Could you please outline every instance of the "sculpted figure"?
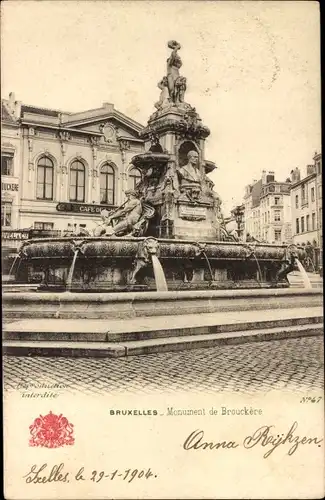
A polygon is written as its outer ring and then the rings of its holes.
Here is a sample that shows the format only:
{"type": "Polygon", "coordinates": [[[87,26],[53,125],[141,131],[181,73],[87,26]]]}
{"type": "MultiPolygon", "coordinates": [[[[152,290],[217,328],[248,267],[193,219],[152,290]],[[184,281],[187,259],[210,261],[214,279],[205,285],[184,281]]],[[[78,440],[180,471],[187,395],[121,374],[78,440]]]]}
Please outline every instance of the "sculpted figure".
{"type": "Polygon", "coordinates": [[[187,81],[185,77],[180,76],[176,79],[175,83],[174,96],[174,102],[177,104],[184,103],[184,99],[186,88],[186,83],[187,81]]]}
{"type": "Polygon", "coordinates": [[[186,165],[177,168],[181,181],[181,186],[185,184],[192,186],[200,186],[202,179],[198,164],[199,157],[197,152],[193,150],[188,152],[187,156],[188,162],[186,165]]]}
{"type": "Polygon", "coordinates": [[[172,102],[176,102],[176,88],[175,84],[177,79],[180,77],[179,70],[182,66],[182,62],[180,57],[178,54],[178,50],[182,47],[177,41],[173,40],[168,42],[168,47],[172,49],[171,55],[167,60],[167,76],[168,88],[169,96],[172,102]]]}
{"type": "Polygon", "coordinates": [[[135,225],[140,220],[142,213],[142,204],[136,192],[132,190],[125,191],[128,200],[119,208],[107,217],[103,215],[104,227],[97,228],[95,236],[99,236],[104,234],[109,235],[116,235],[121,236],[130,233],[135,225]]]}
{"type": "Polygon", "coordinates": [[[157,85],[158,87],[161,91],[159,99],[159,101],[155,103],[155,106],[157,110],[161,109],[165,107],[169,104],[169,102],[168,95],[169,97],[168,84],[167,78],[166,76],[162,78],[162,79],[157,85]]]}

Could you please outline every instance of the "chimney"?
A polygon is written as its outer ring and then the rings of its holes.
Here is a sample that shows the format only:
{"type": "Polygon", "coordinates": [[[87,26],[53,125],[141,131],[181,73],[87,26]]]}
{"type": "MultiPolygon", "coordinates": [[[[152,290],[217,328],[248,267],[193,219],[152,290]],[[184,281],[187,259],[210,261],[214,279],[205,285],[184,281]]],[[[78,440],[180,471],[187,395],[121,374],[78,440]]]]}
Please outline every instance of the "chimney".
{"type": "Polygon", "coordinates": [[[15,96],[14,92],[10,92],[9,97],[8,103],[8,107],[11,113],[16,119],[20,118],[21,114],[21,105],[22,105],[21,101],[15,101],[15,96]]]}
{"type": "Polygon", "coordinates": [[[13,107],[13,106],[15,102],[15,96],[14,92],[10,92],[9,95],[9,105],[13,107]]]}
{"type": "Polygon", "coordinates": [[[315,165],[307,165],[306,169],[307,175],[308,176],[309,176],[315,173],[316,171],[315,165]]]}
{"type": "Polygon", "coordinates": [[[102,107],[107,109],[108,111],[112,111],[114,108],[114,104],[107,102],[103,102],[102,107]]]}
{"type": "Polygon", "coordinates": [[[21,110],[22,102],[20,101],[15,101],[14,114],[16,119],[19,119],[21,115],[21,110]]]}
{"type": "Polygon", "coordinates": [[[266,176],[266,181],[267,183],[271,182],[275,182],[275,178],[274,171],[269,171],[267,175],[266,176]]]}
{"type": "Polygon", "coordinates": [[[262,172],[262,185],[265,185],[266,183],[266,172],[264,169],[262,172]]]}

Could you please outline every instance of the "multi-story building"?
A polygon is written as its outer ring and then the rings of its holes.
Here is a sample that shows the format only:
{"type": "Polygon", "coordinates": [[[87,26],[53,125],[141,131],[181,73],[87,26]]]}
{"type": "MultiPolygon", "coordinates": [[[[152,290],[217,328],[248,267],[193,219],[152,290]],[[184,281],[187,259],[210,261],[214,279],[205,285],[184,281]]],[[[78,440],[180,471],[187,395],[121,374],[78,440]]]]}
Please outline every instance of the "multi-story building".
{"type": "Polygon", "coordinates": [[[263,171],[261,179],[253,181],[250,185],[246,186],[244,199],[245,213],[245,240],[250,238],[269,243],[289,243],[292,241],[291,220],[290,179],[288,179],[284,182],[279,182],[275,180],[274,172],[269,172],[263,171]]]}
{"type": "Polygon", "coordinates": [[[295,244],[300,244],[310,242],[316,245],[318,241],[318,225],[316,193],[316,172],[315,165],[307,165],[306,170],[306,175],[301,178],[300,170],[296,169],[292,174],[291,198],[292,210],[293,240],[295,244]]]}
{"type": "Polygon", "coordinates": [[[314,255],[315,267],[318,267],[322,258],[322,173],[321,169],[322,165],[322,159],[321,154],[316,153],[314,157],[314,164],[307,165],[306,170],[306,175],[302,177],[299,168],[291,172],[292,179],[291,192],[292,216],[293,240],[295,244],[306,245],[311,245],[315,248],[314,255]]]}
{"type": "Polygon", "coordinates": [[[316,191],[317,213],[318,219],[317,223],[318,235],[318,245],[320,249],[320,257],[321,263],[323,258],[323,244],[322,221],[322,157],[321,153],[316,152],[313,159],[315,163],[316,177],[316,191]]]}
{"type": "Polygon", "coordinates": [[[75,113],[71,113],[25,105],[15,100],[14,94],[11,93],[8,100],[2,100],[2,149],[1,153],[2,201],[1,222],[3,239],[10,247],[14,247],[15,234],[18,242],[25,237],[26,230],[32,229],[41,234],[47,231],[63,231],[84,228],[92,229],[100,219],[100,211],[104,208],[111,209],[123,202],[125,189],[134,187],[140,177],[140,172],[130,164],[132,156],[143,151],[143,142],[138,135],[143,126],[115,109],[113,104],[105,103],[100,108],[75,113]]]}

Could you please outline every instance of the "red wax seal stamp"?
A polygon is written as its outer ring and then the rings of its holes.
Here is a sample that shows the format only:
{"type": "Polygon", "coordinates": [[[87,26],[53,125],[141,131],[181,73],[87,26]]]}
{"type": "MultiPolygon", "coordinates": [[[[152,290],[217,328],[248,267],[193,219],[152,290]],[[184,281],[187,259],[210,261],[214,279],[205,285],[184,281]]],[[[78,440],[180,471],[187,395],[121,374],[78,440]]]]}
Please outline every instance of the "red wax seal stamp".
{"type": "Polygon", "coordinates": [[[68,445],[73,445],[75,440],[73,436],[73,426],[62,414],[56,415],[51,412],[44,416],[41,415],[34,420],[33,424],[29,426],[31,436],[29,440],[29,446],[37,446],[49,448],[56,448],[68,445]]]}

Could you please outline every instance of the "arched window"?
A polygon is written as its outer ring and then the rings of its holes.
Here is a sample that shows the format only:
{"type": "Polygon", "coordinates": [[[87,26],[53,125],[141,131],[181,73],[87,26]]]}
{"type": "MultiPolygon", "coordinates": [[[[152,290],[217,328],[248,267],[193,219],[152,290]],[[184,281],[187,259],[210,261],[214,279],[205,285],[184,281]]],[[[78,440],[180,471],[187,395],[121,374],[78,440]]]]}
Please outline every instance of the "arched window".
{"type": "Polygon", "coordinates": [[[70,201],[85,202],[85,167],[83,163],[78,160],[74,160],[71,165],[70,170],[70,201]]]}
{"type": "Polygon", "coordinates": [[[103,204],[114,205],[115,201],[115,171],[112,166],[108,164],[104,164],[101,168],[100,175],[100,203],[103,204]]]}
{"type": "Polygon", "coordinates": [[[132,168],[129,173],[128,182],[128,189],[134,189],[141,179],[141,175],[138,169],[134,168],[132,168]]]}
{"type": "Polygon", "coordinates": [[[37,166],[37,191],[36,195],[37,199],[53,200],[53,192],[54,170],[54,166],[53,161],[49,158],[44,156],[39,159],[37,166]]]}

